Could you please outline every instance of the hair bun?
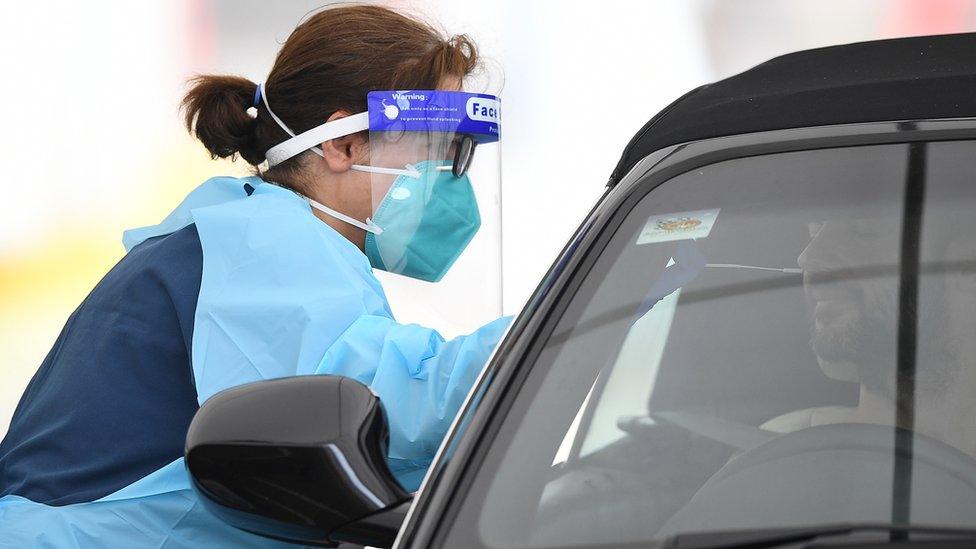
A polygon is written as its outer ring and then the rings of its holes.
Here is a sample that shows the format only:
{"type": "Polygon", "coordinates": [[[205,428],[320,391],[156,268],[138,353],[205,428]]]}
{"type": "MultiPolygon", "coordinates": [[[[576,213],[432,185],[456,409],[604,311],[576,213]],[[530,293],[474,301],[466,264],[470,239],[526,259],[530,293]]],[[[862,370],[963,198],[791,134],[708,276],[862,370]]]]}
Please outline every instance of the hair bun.
{"type": "Polygon", "coordinates": [[[212,158],[227,158],[239,153],[247,162],[256,165],[263,161],[264,151],[259,151],[255,146],[255,128],[257,121],[248,111],[260,97],[259,85],[243,77],[223,75],[202,75],[189,80],[190,88],[182,102],[185,125],[205,146],[212,158]]]}

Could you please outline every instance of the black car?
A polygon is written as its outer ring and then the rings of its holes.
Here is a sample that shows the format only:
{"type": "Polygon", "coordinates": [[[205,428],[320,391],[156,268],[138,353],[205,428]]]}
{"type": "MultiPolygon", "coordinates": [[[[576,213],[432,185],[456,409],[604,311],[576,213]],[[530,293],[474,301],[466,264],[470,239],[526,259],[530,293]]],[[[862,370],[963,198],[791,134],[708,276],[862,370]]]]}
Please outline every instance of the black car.
{"type": "Polygon", "coordinates": [[[379,399],[354,380],[323,376],[266,381],[225,391],[200,408],[186,440],[187,465],[210,510],[239,528],[276,538],[321,544],[343,542],[402,547],[976,547],[976,33],[871,42],[793,53],[687,94],[652,119],[628,144],[604,194],[550,270],[485,369],[418,494],[404,493],[384,465],[386,425],[379,399]]]}

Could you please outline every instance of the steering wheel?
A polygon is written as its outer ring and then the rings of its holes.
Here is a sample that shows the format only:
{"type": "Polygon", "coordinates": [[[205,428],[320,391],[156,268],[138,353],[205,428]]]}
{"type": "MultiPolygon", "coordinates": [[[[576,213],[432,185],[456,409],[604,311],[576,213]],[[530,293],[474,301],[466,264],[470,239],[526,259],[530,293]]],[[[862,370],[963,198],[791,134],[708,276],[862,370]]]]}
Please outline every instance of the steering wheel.
{"type": "Polygon", "coordinates": [[[571,543],[604,527],[613,529],[607,534],[647,540],[666,520],[686,503],[700,486],[727,462],[732,453],[768,440],[769,433],[750,426],[723,421],[713,417],[681,412],[668,412],[651,416],[622,417],[617,426],[630,435],[583,457],[572,460],[546,485],[532,524],[532,544],[549,546],[571,543]]]}
{"type": "MultiPolygon", "coordinates": [[[[642,471],[618,467],[619,457],[594,462],[570,472],[552,482],[560,496],[542,499],[533,529],[535,541],[551,544],[572,539],[581,532],[605,526],[630,539],[650,539],[687,531],[749,528],[852,521],[890,522],[895,432],[892,427],[866,424],[836,424],[812,427],[778,436],[746,425],[766,439],[749,450],[741,447],[757,433],[745,437],[707,436],[718,423],[688,423],[685,415],[659,433],[668,443],[658,445],[638,464],[642,471]],[[679,432],[701,435],[698,440],[711,439],[712,446],[741,451],[725,464],[717,463],[709,471],[718,471],[695,482],[682,470],[666,471],[666,479],[651,479],[655,488],[647,489],[646,477],[660,476],[659,466],[674,459],[660,459],[659,450],[676,443],[687,456],[683,468],[700,458],[707,448],[685,446],[679,432]],[[682,494],[674,488],[686,484],[692,493],[682,494]],[[646,513],[643,517],[632,517],[635,511],[646,513]]],[[[976,460],[948,445],[917,433],[913,435],[913,491],[911,501],[911,521],[918,523],[976,525],[976,460]]],[[[640,430],[628,429],[633,435],[651,437],[653,422],[643,421],[640,430]]]]}
{"type": "MultiPolygon", "coordinates": [[[[691,530],[775,527],[804,524],[859,521],[891,522],[893,464],[896,451],[894,427],[852,423],[817,426],[778,436],[734,458],[707,481],[684,507],[669,520],[657,534],[663,536],[691,530]]],[[[949,445],[913,432],[912,470],[913,478],[910,505],[911,521],[918,523],[975,525],[976,521],[976,460],[949,445]]]]}

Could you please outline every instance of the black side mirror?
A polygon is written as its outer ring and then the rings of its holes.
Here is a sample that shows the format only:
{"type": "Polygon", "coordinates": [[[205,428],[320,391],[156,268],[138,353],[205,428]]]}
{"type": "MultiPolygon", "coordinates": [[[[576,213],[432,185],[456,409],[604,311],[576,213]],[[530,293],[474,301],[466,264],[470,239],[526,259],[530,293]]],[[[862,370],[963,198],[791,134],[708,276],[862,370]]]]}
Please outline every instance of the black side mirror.
{"type": "Polygon", "coordinates": [[[226,390],[207,400],[193,418],[186,440],[186,464],[200,498],[211,512],[235,527],[268,537],[309,544],[327,545],[342,542],[384,547],[391,546],[409,505],[410,495],[399,486],[385,463],[388,428],[378,397],[363,385],[350,378],[331,376],[301,376],[258,382],[226,390]]]}

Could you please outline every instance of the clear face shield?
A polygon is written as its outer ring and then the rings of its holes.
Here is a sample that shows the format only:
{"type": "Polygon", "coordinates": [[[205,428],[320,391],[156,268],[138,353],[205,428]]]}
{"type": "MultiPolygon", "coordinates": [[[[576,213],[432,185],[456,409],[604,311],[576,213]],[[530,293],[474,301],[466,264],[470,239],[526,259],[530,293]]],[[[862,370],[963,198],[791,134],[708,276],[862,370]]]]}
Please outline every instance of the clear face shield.
{"type": "Polygon", "coordinates": [[[501,238],[499,128],[499,102],[495,96],[451,91],[426,91],[396,92],[379,91],[368,94],[370,167],[373,210],[371,221],[383,231],[379,233],[367,233],[365,251],[374,267],[386,272],[437,284],[418,284],[415,280],[379,275],[395,310],[418,315],[418,322],[431,323],[446,330],[468,331],[501,314],[501,238]]]}
{"type": "Polygon", "coordinates": [[[364,251],[385,289],[398,320],[434,325],[449,335],[470,331],[501,315],[501,206],[498,98],[492,95],[443,90],[418,90],[410,91],[372,91],[367,96],[368,111],[322,125],[270,149],[266,155],[271,166],[306,149],[330,139],[369,129],[369,162],[352,168],[369,174],[372,215],[364,221],[310,200],[315,208],[367,231],[364,251]]]}

